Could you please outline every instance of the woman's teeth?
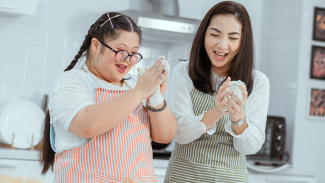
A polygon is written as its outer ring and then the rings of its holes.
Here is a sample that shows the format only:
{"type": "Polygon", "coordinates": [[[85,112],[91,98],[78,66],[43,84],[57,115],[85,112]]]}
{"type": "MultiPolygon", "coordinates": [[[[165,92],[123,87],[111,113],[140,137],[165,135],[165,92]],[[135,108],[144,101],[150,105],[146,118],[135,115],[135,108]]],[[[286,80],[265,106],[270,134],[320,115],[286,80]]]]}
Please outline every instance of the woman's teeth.
{"type": "Polygon", "coordinates": [[[227,55],[227,53],[223,54],[217,53],[219,52],[213,52],[218,56],[219,56],[223,57],[227,55]]]}

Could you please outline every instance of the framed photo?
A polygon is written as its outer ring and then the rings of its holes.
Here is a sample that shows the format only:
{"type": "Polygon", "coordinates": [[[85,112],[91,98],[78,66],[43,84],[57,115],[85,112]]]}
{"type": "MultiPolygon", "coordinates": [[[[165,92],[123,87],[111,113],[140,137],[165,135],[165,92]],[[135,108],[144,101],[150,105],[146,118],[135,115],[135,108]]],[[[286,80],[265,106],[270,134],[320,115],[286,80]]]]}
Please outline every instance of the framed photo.
{"type": "MultiPolygon", "coordinates": [[[[325,47],[316,46],[312,46],[311,62],[310,71],[310,78],[314,79],[318,79],[325,80],[325,47]]],[[[325,83],[324,84],[325,86],[325,83]]]]}
{"type": "Polygon", "coordinates": [[[307,94],[308,94],[307,99],[307,104],[308,108],[307,113],[307,118],[313,120],[323,120],[321,121],[325,122],[325,84],[324,87],[314,86],[309,86],[307,94]]]}
{"type": "Polygon", "coordinates": [[[325,41],[325,9],[323,8],[315,7],[314,11],[313,28],[313,40],[324,41],[325,41]]]}

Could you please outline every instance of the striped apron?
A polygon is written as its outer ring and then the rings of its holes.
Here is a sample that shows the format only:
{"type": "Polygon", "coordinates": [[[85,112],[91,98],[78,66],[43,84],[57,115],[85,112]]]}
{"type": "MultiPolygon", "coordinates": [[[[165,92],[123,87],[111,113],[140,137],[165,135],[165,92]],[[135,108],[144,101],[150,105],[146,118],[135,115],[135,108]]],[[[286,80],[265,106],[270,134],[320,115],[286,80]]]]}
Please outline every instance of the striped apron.
{"type": "MultiPolygon", "coordinates": [[[[216,123],[217,127],[216,132],[211,135],[205,133],[198,139],[188,144],[182,144],[176,143],[175,147],[172,153],[167,170],[164,183],[196,182],[203,183],[218,182],[233,182],[237,183],[242,182],[248,182],[248,173],[246,165],[246,157],[234,149],[233,142],[233,137],[225,131],[224,126],[230,119],[229,114],[222,118],[216,123]]],[[[204,111],[208,111],[216,106],[215,99],[211,96],[194,89],[191,91],[191,97],[194,113],[196,116],[200,114],[204,111]]]]}
{"type": "MultiPolygon", "coordinates": [[[[91,183],[122,182],[127,179],[133,179],[139,182],[157,182],[157,178],[154,171],[152,150],[150,136],[150,129],[149,114],[146,108],[140,104],[131,114],[112,129],[102,134],[92,138],[90,142],[82,146],[64,151],[60,153],[56,154],[55,167],[55,182],[58,183],[91,183]]],[[[94,87],[95,90],[96,102],[101,102],[120,96],[131,90],[109,90],[97,87],[94,87]]],[[[134,85],[131,80],[129,81],[125,81],[129,86],[134,85]]],[[[106,122],[110,122],[108,118],[106,122]]],[[[95,85],[100,86],[95,83],[95,85]]]]}

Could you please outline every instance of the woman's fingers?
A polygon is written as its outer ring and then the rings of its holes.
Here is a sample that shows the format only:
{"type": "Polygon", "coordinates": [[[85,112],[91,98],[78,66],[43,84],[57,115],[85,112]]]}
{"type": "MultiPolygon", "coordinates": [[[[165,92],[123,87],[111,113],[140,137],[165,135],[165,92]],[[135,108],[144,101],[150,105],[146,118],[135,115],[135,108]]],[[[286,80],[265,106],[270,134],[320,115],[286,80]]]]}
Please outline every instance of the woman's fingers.
{"type": "Polygon", "coordinates": [[[219,105],[222,109],[224,105],[227,105],[228,99],[226,98],[227,99],[223,99],[219,104],[219,105]]]}
{"type": "Polygon", "coordinates": [[[231,97],[228,93],[227,96],[229,102],[227,103],[230,103],[232,107],[233,110],[235,111],[239,111],[239,106],[238,105],[232,97],[231,99],[231,97]]]}
{"type": "Polygon", "coordinates": [[[228,77],[226,81],[219,87],[219,89],[217,93],[217,97],[215,97],[219,99],[219,102],[223,99],[225,94],[227,93],[228,89],[229,86],[230,88],[230,77],[228,77]]]}
{"type": "Polygon", "coordinates": [[[243,100],[240,100],[237,95],[233,95],[233,96],[237,101],[238,106],[242,108],[244,107],[244,103],[243,100]]]}
{"type": "Polygon", "coordinates": [[[234,112],[233,108],[229,105],[226,104],[225,107],[226,107],[229,114],[233,114],[234,112]]]}
{"type": "Polygon", "coordinates": [[[222,101],[227,93],[229,89],[226,87],[227,88],[223,88],[225,89],[219,93],[216,98],[216,102],[218,103],[222,101]]]}
{"type": "Polygon", "coordinates": [[[247,99],[248,92],[247,91],[243,85],[241,85],[240,88],[242,92],[243,96],[243,101],[246,101],[247,99]]]}
{"type": "Polygon", "coordinates": [[[221,91],[222,93],[224,89],[230,86],[230,83],[226,81],[226,82],[223,83],[219,88],[217,95],[220,95],[221,91]]]}

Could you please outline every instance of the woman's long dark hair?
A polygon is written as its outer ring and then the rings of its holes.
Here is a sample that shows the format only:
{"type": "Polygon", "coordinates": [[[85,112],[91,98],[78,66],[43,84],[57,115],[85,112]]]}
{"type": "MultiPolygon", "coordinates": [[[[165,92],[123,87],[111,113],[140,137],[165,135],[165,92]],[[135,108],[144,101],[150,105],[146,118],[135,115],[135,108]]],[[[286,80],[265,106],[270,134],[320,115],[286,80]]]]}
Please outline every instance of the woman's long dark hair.
{"type": "Polygon", "coordinates": [[[211,76],[211,62],[205,50],[204,41],[206,30],[210,23],[211,19],[214,15],[233,15],[241,22],[242,26],[242,37],[239,50],[237,54],[232,61],[230,69],[227,72],[228,76],[230,76],[232,80],[241,80],[246,84],[248,95],[252,92],[253,88],[253,78],[252,73],[254,66],[254,50],[252,29],[249,15],[247,11],[244,6],[238,3],[230,1],[224,1],[226,2],[221,2],[212,7],[207,13],[203,19],[200,25],[194,38],[190,54],[189,65],[189,75],[193,83],[195,88],[202,92],[207,93],[214,93],[213,83],[211,76]]]}
{"type": "MultiPolygon", "coordinates": [[[[91,41],[93,37],[103,41],[107,40],[110,41],[117,39],[120,34],[120,30],[131,32],[135,32],[138,33],[140,42],[139,41],[139,45],[141,41],[141,31],[130,17],[127,16],[120,13],[115,12],[110,12],[109,16],[112,18],[109,22],[107,13],[103,14],[94,24],[92,24],[78,53],[72,61],[71,64],[63,71],[68,71],[72,69],[78,61],[80,57],[84,54],[88,56],[88,50],[91,44],[91,41]],[[113,17],[119,14],[122,16],[114,18],[113,17]],[[114,28],[112,27],[111,22],[113,23],[114,28]],[[102,23],[107,22],[104,24],[102,23]]],[[[51,168],[52,172],[55,159],[55,152],[52,150],[50,142],[50,114],[48,110],[47,112],[43,128],[43,138],[40,144],[41,149],[40,156],[40,162],[42,166],[42,174],[44,174],[51,168]]]]}

